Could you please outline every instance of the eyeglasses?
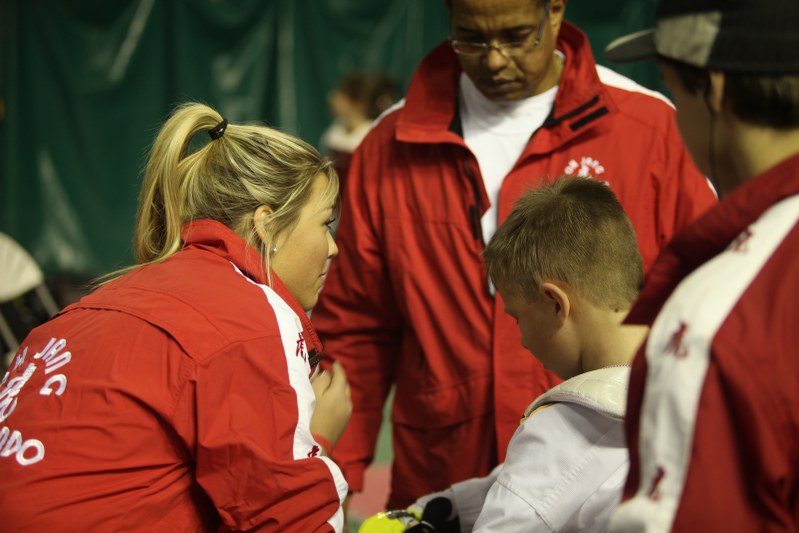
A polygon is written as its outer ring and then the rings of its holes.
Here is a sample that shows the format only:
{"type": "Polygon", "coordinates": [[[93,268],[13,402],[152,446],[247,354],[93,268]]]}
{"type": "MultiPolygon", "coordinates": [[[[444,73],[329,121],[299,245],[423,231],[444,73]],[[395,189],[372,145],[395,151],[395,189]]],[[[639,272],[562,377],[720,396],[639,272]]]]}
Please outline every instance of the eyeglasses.
{"type": "Polygon", "coordinates": [[[537,46],[540,42],[545,25],[548,18],[550,7],[550,0],[546,0],[544,8],[544,16],[535,34],[531,34],[520,40],[495,43],[462,41],[450,38],[450,43],[455,53],[462,55],[468,55],[472,56],[488,54],[494,48],[507,57],[519,54],[526,51],[531,42],[530,38],[534,35],[533,46],[537,46]]]}

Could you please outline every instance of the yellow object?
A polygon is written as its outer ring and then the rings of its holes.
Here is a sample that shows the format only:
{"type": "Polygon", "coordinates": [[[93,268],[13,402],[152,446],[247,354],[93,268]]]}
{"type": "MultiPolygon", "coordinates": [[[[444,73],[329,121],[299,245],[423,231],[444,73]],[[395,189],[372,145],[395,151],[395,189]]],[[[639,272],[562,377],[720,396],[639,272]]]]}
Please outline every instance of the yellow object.
{"type": "Polygon", "coordinates": [[[359,528],[358,533],[400,533],[405,532],[408,527],[418,524],[419,517],[410,511],[404,510],[391,511],[381,512],[365,520],[359,528]]]}

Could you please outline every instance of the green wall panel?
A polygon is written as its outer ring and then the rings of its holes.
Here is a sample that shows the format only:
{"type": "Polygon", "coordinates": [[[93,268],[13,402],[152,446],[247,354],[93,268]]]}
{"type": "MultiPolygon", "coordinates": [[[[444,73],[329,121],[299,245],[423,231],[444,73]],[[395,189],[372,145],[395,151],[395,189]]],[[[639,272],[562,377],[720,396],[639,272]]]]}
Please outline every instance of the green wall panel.
{"type": "MultiPolygon", "coordinates": [[[[35,256],[49,276],[94,276],[132,262],[130,246],[138,187],[148,148],[159,126],[174,105],[193,99],[215,106],[232,121],[264,121],[316,144],[330,118],[325,97],[343,75],[352,70],[379,70],[391,74],[405,88],[418,61],[447,34],[447,15],[441,0],[0,0],[0,96],[5,107],[0,129],[0,230],[14,237],[35,256]]],[[[567,16],[587,32],[600,62],[602,49],[613,36],[650,25],[654,6],[650,0],[575,0],[568,5],[567,16]]],[[[660,88],[652,65],[638,65],[619,70],[652,87],[660,88]]]]}

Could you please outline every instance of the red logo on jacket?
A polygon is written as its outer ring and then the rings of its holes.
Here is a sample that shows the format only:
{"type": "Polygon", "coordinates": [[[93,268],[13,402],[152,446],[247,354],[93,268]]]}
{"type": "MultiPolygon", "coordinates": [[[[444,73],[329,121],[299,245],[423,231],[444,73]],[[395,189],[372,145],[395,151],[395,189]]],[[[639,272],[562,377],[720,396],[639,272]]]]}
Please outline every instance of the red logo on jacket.
{"type": "Polygon", "coordinates": [[[688,354],[688,350],[684,343],[684,337],[687,330],[687,325],[683,322],[681,322],[677,330],[673,335],[669,344],[666,349],[666,353],[673,355],[678,358],[685,358],[688,354]]]}
{"type": "Polygon", "coordinates": [[[742,253],[746,253],[749,251],[748,242],[753,235],[750,229],[746,228],[731,244],[730,247],[734,252],[742,253]]]}
{"type": "Polygon", "coordinates": [[[651,486],[647,494],[647,495],[651,500],[656,501],[660,500],[660,495],[659,486],[665,476],[665,470],[660,466],[658,466],[654,475],[651,486]]]}
{"type": "Polygon", "coordinates": [[[303,336],[302,332],[298,332],[298,338],[296,342],[296,351],[295,356],[300,357],[307,362],[307,354],[304,336],[303,336]]]}

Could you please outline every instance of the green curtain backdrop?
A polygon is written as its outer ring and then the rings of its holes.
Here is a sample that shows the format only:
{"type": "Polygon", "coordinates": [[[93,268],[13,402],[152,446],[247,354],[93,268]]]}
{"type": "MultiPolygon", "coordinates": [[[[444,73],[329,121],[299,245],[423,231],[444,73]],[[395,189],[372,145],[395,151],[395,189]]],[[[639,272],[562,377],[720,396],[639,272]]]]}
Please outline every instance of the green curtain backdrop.
{"type": "MultiPolygon", "coordinates": [[[[95,276],[131,262],[130,244],[135,214],[136,197],[147,150],[160,124],[177,103],[200,100],[213,106],[232,121],[262,121],[316,143],[330,119],[325,96],[345,73],[355,70],[387,71],[405,88],[417,63],[429,49],[447,36],[447,15],[441,0],[0,0],[0,95],[3,105],[0,126],[0,231],[10,234],[34,255],[48,275],[95,276]]],[[[572,0],[566,14],[589,34],[598,61],[604,63],[601,51],[612,37],[651,25],[655,0],[572,0]]],[[[654,66],[645,64],[617,69],[652,88],[661,89],[654,66]]]]}

